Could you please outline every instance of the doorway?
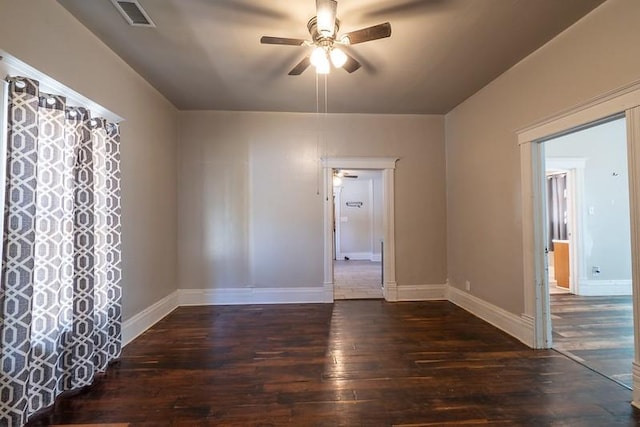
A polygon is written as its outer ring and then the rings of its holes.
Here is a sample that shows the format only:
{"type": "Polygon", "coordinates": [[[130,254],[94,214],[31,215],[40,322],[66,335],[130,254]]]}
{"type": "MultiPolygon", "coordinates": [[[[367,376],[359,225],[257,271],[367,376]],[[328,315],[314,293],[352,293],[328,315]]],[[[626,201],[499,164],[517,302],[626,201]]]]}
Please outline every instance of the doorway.
{"type": "Polygon", "coordinates": [[[543,142],[546,184],[540,188],[546,194],[538,199],[545,205],[547,227],[546,238],[548,277],[546,282],[550,300],[549,321],[552,329],[551,346],[568,357],[631,389],[632,385],[632,364],[634,355],[631,272],[631,235],[629,219],[629,185],[627,159],[626,125],[624,117],[614,117],[543,142]]]}
{"type": "Polygon", "coordinates": [[[334,233],[334,258],[333,267],[334,299],[374,299],[383,298],[382,257],[383,236],[382,215],[382,170],[333,169],[334,233]]]}
{"type": "MultiPolygon", "coordinates": [[[[381,175],[381,199],[382,211],[381,215],[382,229],[382,248],[380,252],[382,284],[382,295],[386,301],[398,301],[397,285],[395,279],[395,237],[394,176],[397,158],[357,157],[345,157],[343,158],[326,158],[322,160],[323,170],[324,220],[324,284],[326,301],[332,301],[336,298],[334,279],[334,263],[336,256],[335,229],[336,219],[333,186],[334,171],[340,170],[375,171],[381,175]]],[[[349,200],[357,203],[360,200],[349,200]]]]}
{"type": "Polygon", "coordinates": [[[578,129],[622,117],[626,117],[626,140],[627,144],[631,234],[632,291],[634,350],[632,377],[633,389],[632,405],[640,408],[640,314],[640,238],[640,161],[640,83],[634,83],[617,89],[517,131],[517,139],[520,151],[522,201],[523,277],[524,304],[522,318],[527,324],[527,342],[534,348],[551,348],[552,338],[549,293],[548,293],[545,231],[546,223],[544,204],[541,200],[541,187],[545,186],[544,163],[544,146],[542,142],[578,129]]]}
{"type": "Polygon", "coordinates": [[[548,251],[547,257],[548,265],[548,279],[551,293],[578,293],[579,282],[584,282],[584,276],[586,269],[584,258],[585,252],[582,247],[582,239],[586,235],[582,229],[584,222],[584,175],[587,159],[583,157],[554,157],[554,144],[553,140],[546,143],[545,159],[546,193],[546,203],[548,251]]]}

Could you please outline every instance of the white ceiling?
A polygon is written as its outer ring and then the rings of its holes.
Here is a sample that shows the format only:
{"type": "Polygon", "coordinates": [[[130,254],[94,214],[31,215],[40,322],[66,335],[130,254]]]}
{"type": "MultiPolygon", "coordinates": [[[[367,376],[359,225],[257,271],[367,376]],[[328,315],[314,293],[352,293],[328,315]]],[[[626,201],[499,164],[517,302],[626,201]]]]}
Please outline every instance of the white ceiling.
{"type": "MultiPolygon", "coordinates": [[[[328,112],[419,114],[447,112],[600,4],[604,0],[337,0],[342,33],[389,21],[392,27],[392,37],[351,46],[348,51],[364,66],[352,74],[334,69],[328,78],[328,112]]],[[[220,110],[316,112],[316,75],[311,67],[300,76],[287,76],[288,71],[306,55],[308,47],[261,45],[258,40],[264,35],[309,39],[306,23],[315,13],[315,0],[138,0],[158,27],[154,28],[130,27],[109,0],[57,0],[68,10],[171,101],[178,108],[184,110],[220,110]]]]}

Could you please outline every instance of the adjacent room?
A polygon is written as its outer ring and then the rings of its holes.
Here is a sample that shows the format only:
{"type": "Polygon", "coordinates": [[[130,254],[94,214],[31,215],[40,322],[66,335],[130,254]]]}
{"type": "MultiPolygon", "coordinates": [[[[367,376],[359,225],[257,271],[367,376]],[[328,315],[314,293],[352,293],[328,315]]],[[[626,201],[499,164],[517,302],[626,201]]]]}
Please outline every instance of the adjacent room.
{"type": "Polygon", "coordinates": [[[548,240],[549,286],[551,302],[551,322],[553,326],[553,348],[615,380],[632,387],[633,338],[631,245],[626,122],[624,117],[611,117],[600,123],[544,142],[545,155],[546,197],[549,229],[548,240]]]}
{"type": "Polygon", "coordinates": [[[634,425],[640,422],[640,302],[640,56],[635,54],[640,34],[638,0],[274,0],[0,0],[0,165],[3,239],[0,275],[0,426],[86,425],[396,425],[634,425]]]}

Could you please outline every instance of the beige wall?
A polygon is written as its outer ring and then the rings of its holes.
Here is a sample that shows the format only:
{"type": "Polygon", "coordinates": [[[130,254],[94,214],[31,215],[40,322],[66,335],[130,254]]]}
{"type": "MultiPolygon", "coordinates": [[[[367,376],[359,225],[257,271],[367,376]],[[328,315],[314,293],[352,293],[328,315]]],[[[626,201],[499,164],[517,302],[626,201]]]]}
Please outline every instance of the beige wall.
{"type": "Polygon", "coordinates": [[[323,278],[323,205],[321,196],[317,192],[319,155],[342,156],[397,156],[396,195],[397,281],[399,285],[442,284],[446,279],[445,236],[446,221],[443,116],[331,115],[326,119],[326,146],[317,151],[317,117],[312,114],[288,113],[181,112],[181,163],[179,175],[179,275],[181,288],[276,287],[322,286],[323,278]]]}
{"type": "Polygon", "coordinates": [[[463,289],[465,279],[470,281],[472,294],[516,314],[522,313],[524,308],[522,246],[520,160],[515,131],[542,118],[640,78],[640,57],[637,53],[640,36],[640,2],[636,0],[610,0],[457,107],[446,116],[448,233],[447,240],[448,277],[452,285],[463,289]]]}
{"type": "Polygon", "coordinates": [[[123,315],[125,320],[149,306],[176,289],[176,223],[176,172],[177,112],[171,104],[56,2],[51,0],[0,0],[0,48],[120,116],[126,119],[121,125],[122,185],[123,315]]]}

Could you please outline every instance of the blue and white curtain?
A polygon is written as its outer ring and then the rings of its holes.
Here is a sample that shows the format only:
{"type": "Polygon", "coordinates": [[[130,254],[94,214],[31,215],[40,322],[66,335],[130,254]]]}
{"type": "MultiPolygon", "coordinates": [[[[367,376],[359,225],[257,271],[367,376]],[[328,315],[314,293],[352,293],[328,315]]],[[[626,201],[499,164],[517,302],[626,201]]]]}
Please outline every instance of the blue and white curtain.
{"type": "Polygon", "coordinates": [[[120,159],[118,126],[99,118],[91,118],[87,109],[67,107],[65,98],[40,92],[38,82],[25,78],[10,78],[9,93],[6,177],[2,258],[0,277],[0,361],[1,365],[0,392],[0,426],[18,426],[24,424],[31,415],[53,404],[59,393],[91,384],[96,373],[105,371],[109,362],[118,357],[121,349],[120,159]]]}

